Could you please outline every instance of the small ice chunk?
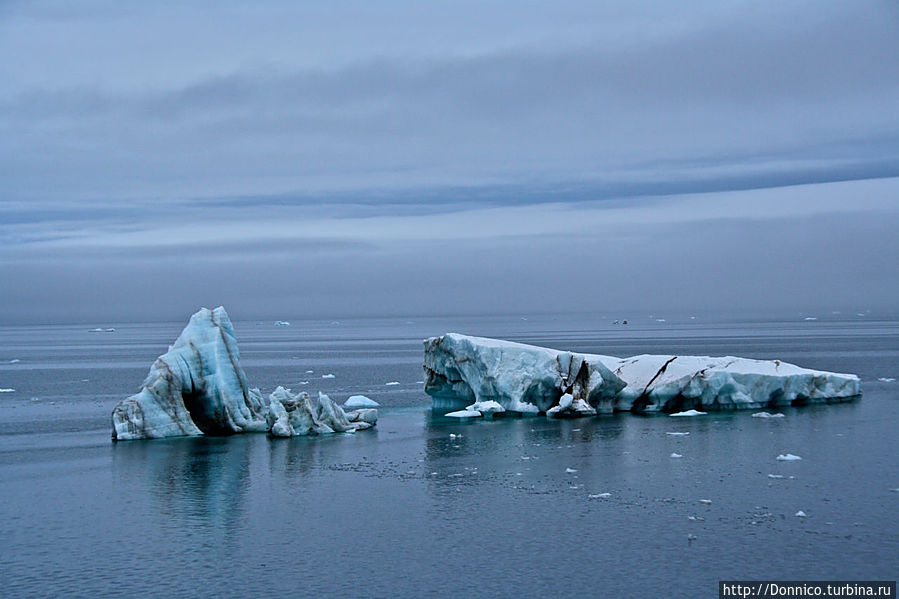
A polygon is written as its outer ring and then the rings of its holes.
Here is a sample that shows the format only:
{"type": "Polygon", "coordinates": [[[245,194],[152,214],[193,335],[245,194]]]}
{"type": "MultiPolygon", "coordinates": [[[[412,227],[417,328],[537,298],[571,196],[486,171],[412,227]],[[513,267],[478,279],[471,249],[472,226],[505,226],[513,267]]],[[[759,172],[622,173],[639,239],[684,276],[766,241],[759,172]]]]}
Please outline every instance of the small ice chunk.
{"type": "Polygon", "coordinates": [[[312,370],[308,370],[304,372],[307,374],[311,374],[315,372],[312,370]]]}
{"type": "Polygon", "coordinates": [[[274,323],[274,326],[279,327],[286,327],[290,326],[290,322],[289,321],[285,321],[279,320],[274,323]]]}
{"type": "Polygon", "coordinates": [[[704,412],[698,411],[694,409],[692,409],[685,411],[671,414],[670,416],[675,417],[686,417],[702,415],[707,414],[704,412]]]}
{"type": "Polygon", "coordinates": [[[805,317],[804,320],[807,321],[815,321],[818,319],[815,317],[805,317]]]}
{"type": "Polygon", "coordinates": [[[670,458],[675,458],[675,459],[684,457],[682,455],[682,454],[675,453],[671,453],[670,456],[670,458]]]}
{"type": "Polygon", "coordinates": [[[763,418],[767,419],[774,418],[782,418],[786,416],[781,413],[757,412],[759,413],[753,413],[752,416],[754,418],[763,418]]]}
{"type": "Polygon", "coordinates": [[[326,374],[322,375],[322,378],[325,379],[332,379],[336,378],[334,374],[328,373],[330,374],[326,374]]]}
{"type": "Polygon", "coordinates": [[[303,381],[300,381],[296,384],[303,385],[308,385],[309,383],[308,379],[303,381]]]}
{"type": "Polygon", "coordinates": [[[577,471],[577,469],[570,468],[566,468],[566,473],[576,473],[577,471]]]}
{"type": "Polygon", "coordinates": [[[712,502],[712,500],[708,499],[700,499],[699,502],[705,504],[711,504],[712,502]]]}
{"type": "Polygon", "coordinates": [[[776,460],[781,461],[794,461],[803,460],[800,456],[788,453],[786,454],[781,454],[777,456],[776,460]]]}
{"type": "Polygon", "coordinates": [[[800,510],[795,513],[796,518],[797,517],[807,517],[807,515],[804,511],[800,510]]]}
{"type": "Polygon", "coordinates": [[[8,361],[10,362],[8,363],[12,364],[19,363],[20,361],[20,359],[12,359],[8,361]]]}
{"type": "Polygon", "coordinates": [[[488,400],[486,401],[479,401],[466,407],[466,410],[471,411],[475,411],[491,416],[496,413],[501,413],[505,411],[503,407],[499,402],[492,400],[488,400]]]}
{"type": "Polygon", "coordinates": [[[879,380],[877,381],[884,382],[893,382],[897,380],[895,378],[887,377],[881,377],[877,379],[879,380]]]}
{"type": "Polygon", "coordinates": [[[0,393],[10,393],[15,392],[15,389],[11,388],[0,388],[0,393]]]}
{"type": "Polygon", "coordinates": [[[690,435],[690,432],[666,432],[666,435],[673,436],[686,436],[690,435]]]}
{"type": "Polygon", "coordinates": [[[594,494],[589,494],[587,498],[591,499],[607,498],[611,497],[611,493],[607,492],[602,493],[594,494]]]}
{"type": "Polygon", "coordinates": [[[455,411],[445,414],[446,417],[459,418],[464,418],[481,417],[482,415],[479,411],[473,410],[458,410],[460,411],[455,411]]]}
{"type": "Polygon", "coordinates": [[[394,386],[399,385],[401,384],[397,381],[393,381],[385,383],[386,386],[394,386]]]}
{"type": "Polygon", "coordinates": [[[352,395],[344,402],[343,407],[346,409],[352,410],[364,408],[376,408],[380,406],[379,403],[363,395],[352,395]]]}
{"type": "Polygon", "coordinates": [[[767,474],[768,478],[773,479],[784,479],[785,477],[784,475],[776,474],[767,474]]]}

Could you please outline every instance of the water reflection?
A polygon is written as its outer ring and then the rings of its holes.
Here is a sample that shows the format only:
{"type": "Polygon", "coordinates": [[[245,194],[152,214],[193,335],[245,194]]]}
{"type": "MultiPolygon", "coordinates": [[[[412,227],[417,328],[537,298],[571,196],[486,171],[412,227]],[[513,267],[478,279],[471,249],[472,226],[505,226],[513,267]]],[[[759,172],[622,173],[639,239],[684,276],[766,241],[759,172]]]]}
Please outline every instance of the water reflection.
{"type": "Polygon", "coordinates": [[[114,478],[117,486],[143,488],[153,499],[158,513],[164,516],[164,525],[184,529],[200,526],[216,531],[220,535],[219,542],[233,543],[245,513],[250,483],[250,468],[254,443],[250,437],[200,437],[144,442],[120,443],[113,445],[113,462],[114,478]]]}

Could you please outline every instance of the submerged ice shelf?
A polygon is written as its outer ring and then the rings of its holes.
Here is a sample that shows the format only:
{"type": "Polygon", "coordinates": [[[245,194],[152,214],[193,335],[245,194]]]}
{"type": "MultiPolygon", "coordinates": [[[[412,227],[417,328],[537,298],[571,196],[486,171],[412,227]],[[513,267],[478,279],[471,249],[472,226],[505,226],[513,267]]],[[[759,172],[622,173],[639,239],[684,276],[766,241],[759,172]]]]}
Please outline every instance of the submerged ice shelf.
{"type": "Polygon", "coordinates": [[[810,370],[776,360],[766,361],[734,357],[643,355],[625,358],[562,351],[499,340],[450,333],[424,341],[425,391],[432,396],[434,407],[491,414],[507,411],[518,413],[544,413],[551,417],[589,415],[619,411],[681,413],[747,409],[772,408],[818,402],[850,401],[861,394],[861,383],[856,375],[810,370]]]}
{"type": "Polygon", "coordinates": [[[126,440],[205,435],[226,435],[247,432],[268,432],[274,436],[288,436],[340,432],[351,432],[373,426],[377,419],[377,410],[369,409],[346,412],[325,394],[313,399],[306,393],[294,394],[280,386],[265,401],[259,390],[249,387],[246,375],[242,367],[233,327],[224,307],[212,310],[203,308],[192,316],[188,324],[168,351],[157,358],[139,392],[116,405],[112,413],[112,440],[126,440]]]}

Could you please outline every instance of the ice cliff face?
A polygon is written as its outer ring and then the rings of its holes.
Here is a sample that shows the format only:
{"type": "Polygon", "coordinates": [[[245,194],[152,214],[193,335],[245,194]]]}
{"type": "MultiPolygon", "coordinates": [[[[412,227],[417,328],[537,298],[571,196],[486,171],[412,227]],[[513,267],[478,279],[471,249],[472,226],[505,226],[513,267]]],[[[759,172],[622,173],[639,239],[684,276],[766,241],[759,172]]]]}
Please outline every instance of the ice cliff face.
{"type": "Polygon", "coordinates": [[[435,407],[458,408],[465,405],[467,409],[490,415],[503,411],[546,414],[555,417],[624,411],[647,412],[677,412],[690,409],[709,410],[751,409],[853,399],[861,393],[858,376],[809,370],[778,361],[763,361],[731,357],[664,356],[644,355],[624,359],[590,354],[578,354],[492,339],[473,337],[451,333],[424,341],[425,391],[432,396],[435,407]]]}
{"type": "Polygon", "coordinates": [[[246,375],[240,364],[240,357],[232,324],[223,306],[212,310],[204,308],[194,314],[178,338],[165,354],[157,358],[139,392],[117,404],[112,413],[112,440],[125,440],[204,435],[225,435],[247,432],[269,432],[275,436],[287,436],[325,432],[345,432],[369,427],[377,420],[377,411],[361,416],[353,412],[347,414],[325,395],[312,402],[305,393],[301,399],[280,387],[265,401],[258,389],[249,388],[246,375]],[[303,426],[301,414],[308,414],[310,426],[303,426]],[[278,417],[282,412],[288,415],[288,426],[278,417]]]}
{"type": "Polygon", "coordinates": [[[589,356],[485,338],[471,337],[452,333],[425,340],[425,391],[437,401],[446,400],[449,406],[461,400],[473,405],[470,409],[480,411],[490,401],[500,406],[488,405],[491,413],[507,410],[522,413],[548,412],[555,407],[554,415],[587,414],[612,411],[614,397],[627,385],[602,362],[589,356]],[[571,401],[560,402],[564,395],[571,395],[571,401]]]}

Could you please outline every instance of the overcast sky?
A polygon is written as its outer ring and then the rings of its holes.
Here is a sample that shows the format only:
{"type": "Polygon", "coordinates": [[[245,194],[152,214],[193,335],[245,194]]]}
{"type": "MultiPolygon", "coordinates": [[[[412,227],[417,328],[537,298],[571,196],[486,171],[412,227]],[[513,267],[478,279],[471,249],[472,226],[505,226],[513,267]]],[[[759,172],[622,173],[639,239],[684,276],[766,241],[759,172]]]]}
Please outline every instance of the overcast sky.
{"type": "Polygon", "coordinates": [[[182,319],[201,305],[226,304],[234,319],[372,314],[517,313],[554,311],[701,310],[888,310],[899,298],[899,2],[883,1],[583,2],[125,2],[0,2],[0,255],[0,323],[182,319]]]}

